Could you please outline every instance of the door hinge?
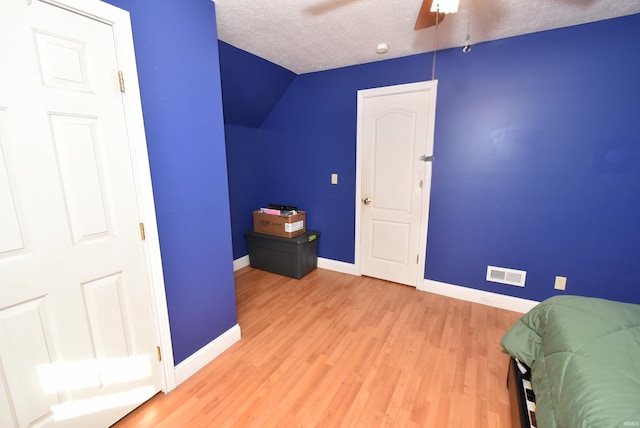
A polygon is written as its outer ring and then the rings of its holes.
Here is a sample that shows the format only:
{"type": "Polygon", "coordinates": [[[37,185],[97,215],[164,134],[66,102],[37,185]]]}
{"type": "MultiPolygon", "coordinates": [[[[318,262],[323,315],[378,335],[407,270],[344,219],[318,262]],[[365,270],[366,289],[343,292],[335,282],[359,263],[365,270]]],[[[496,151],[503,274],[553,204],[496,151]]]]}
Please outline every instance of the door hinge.
{"type": "Polygon", "coordinates": [[[156,347],[157,355],[158,362],[161,362],[162,361],[161,350],[159,346],[156,347]]]}
{"type": "Polygon", "coordinates": [[[419,264],[419,253],[416,257],[416,264],[419,264]]]}
{"type": "Polygon", "coordinates": [[[139,225],[141,240],[143,240],[143,242],[146,238],[144,226],[144,223],[139,223],[139,225]]]}
{"type": "Polygon", "coordinates": [[[125,92],[125,88],[123,72],[119,70],[118,73],[118,77],[120,89],[120,90],[123,94],[125,92]]]}

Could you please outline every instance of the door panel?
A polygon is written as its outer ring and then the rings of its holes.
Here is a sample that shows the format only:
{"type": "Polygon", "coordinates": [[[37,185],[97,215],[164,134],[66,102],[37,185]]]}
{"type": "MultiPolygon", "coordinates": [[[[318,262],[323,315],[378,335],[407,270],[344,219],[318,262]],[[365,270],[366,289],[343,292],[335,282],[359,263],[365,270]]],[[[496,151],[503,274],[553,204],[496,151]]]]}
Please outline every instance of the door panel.
{"type": "Polygon", "coordinates": [[[371,154],[373,166],[372,175],[373,185],[371,190],[373,209],[388,210],[407,212],[411,212],[412,200],[412,178],[414,174],[412,160],[415,149],[415,138],[412,133],[416,126],[415,115],[408,111],[398,110],[384,112],[381,116],[372,118],[375,123],[375,130],[372,139],[373,146],[371,154]]]}
{"type": "Polygon", "coordinates": [[[24,208],[17,194],[17,178],[11,155],[8,140],[9,140],[7,111],[0,108],[0,231],[2,238],[0,241],[0,260],[5,259],[25,250],[25,232],[22,226],[24,223],[24,208]]]}
{"type": "Polygon", "coordinates": [[[5,415],[2,426],[11,427],[15,423],[9,418],[13,414],[16,418],[19,426],[26,426],[30,423],[42,420],[51,415],[51,407],[59,403],[57,394],[50,394],[42,389],[37,367],[51,363],[52,350],[49,344],[54,340],[50,333],[51,321],[47,310],[48,300],[44,297],[25,301],[13,306],[0,310],[0,357],[4,382],[10,395],[10,399],[3,407],[10,409],[5,415]]]}
{"type": "Polygon", "coordinates": [[[104,180],[102,172],[104,168],[104,161],[96,151],[98,128],[97,118],[90,118],[71,115],[50,114],[49,117],[57,163],[58,173],[61,179],[63,196],[73,237],[75,243],[92,238],[105,235],[109,233],[107,202],[102,188],[104,180]]]}
{"type": "Polygon", "coordinates": [[[382,262],[395,263],[405,265],[408,263],[408,245],[405,244],[410,241],[410,225],[403,223],[398,223],[385,221],[371,220],[371,243],[385,243],[382,245],[372,245],[370,251],[372,259],[382,262]]]}
{"type": "Polygon", "coordinates": [[[51,426],[92,427],[108,426],[160,390],[160,376],[144,250],[139,231],[139,215],[123,101],[118,82],[118,61],[112,26],[40,1],[3,0],[0,10],[0,38],[13,41],[0,45],[0,57],[12,58],[11,67],[0,67],[0,222],[0,411],[1,427],[51,426]]]}
{"type": "Polygon", "coordinates": [[[416,286],[424,270],[424,241],[422,234],[426,234],[426,219],[430,181],[430,166],[424,162],[424,156],[431,153],[433,145],[433,128],[435,109],[435,85],[412,84],[359,91],[359,137],[361,148],[361,189],[359,251],[359,265],[361,274],[409,285],[416,286]]]}
{"type": "Polygon", "coordinates": [[[87,42],[69,39],[59,34],[48,34],[37,29],[34,29],[34,35],[39,69],[45,86],[54,87],[70,90],[77,90],[85,92],[91,92],[91,87],[87,81],[88,73],[88,67],[85,46],[87,42]]]}

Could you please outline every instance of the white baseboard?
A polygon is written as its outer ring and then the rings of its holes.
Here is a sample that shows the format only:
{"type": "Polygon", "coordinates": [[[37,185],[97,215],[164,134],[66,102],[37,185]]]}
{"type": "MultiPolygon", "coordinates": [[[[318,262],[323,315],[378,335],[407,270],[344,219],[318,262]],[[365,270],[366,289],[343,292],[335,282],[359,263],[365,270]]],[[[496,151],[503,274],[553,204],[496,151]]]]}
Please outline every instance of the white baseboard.
{"type": "Polygon", "coordinates": [[[250,256],[246,255],[242,257],[234,260],[233,262],[233,266],[234,272],[240,269],[250,265],[249,257],[250,256]]]}
{"type": "Polygon", "coordinates": [[[522,313],[526,313],[532,308],[540,302],[489,292],[440,282],[427,279],[425,279],[422,285],[418,287],[419,290],[467,301],[522,313]]]}
{"type": "Polygon", "coordinates": [[[231,328],[180,363],[175,368],[176,385],[179,385],[206,365],[235,343],[241,339],[241,327],[237,324],[231,328]]]}
{"type": "Polygon", "coordinates": [[[343,262],[330,259],[322,258],[318,258],[318,268],[329,270],[352,275],[355,275],[355,265],[351,263],[343,262]]]}
{"type": "MultiPolygon", "coordinates": [[[[332,260],[333,259],[318,258],[318,268],[320,268],[348,274],[354,275],[355,269],[355,265],[351,263],[344,262],[332,260]]],[[[250,265],[250,261],[248,255],[235,259],[233,262],[233,266],[234,272],[240,269],[250,265]]]]}

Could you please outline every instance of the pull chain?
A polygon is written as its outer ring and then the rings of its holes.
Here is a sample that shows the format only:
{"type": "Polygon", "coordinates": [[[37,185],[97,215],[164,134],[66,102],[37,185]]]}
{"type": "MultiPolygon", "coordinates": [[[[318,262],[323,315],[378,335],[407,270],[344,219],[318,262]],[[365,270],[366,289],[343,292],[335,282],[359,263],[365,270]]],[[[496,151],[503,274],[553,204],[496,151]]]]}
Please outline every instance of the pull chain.
{"type": "Polygon", "coordinates": [[[432,73],[431,80],[435,80],[435,75],[436,59],[438,34],[439,18],[440,13],[439,4],[437,5],[436,14],[436,22],[435,27],[434,42],[434,46],[432,60],[432,73]]]}

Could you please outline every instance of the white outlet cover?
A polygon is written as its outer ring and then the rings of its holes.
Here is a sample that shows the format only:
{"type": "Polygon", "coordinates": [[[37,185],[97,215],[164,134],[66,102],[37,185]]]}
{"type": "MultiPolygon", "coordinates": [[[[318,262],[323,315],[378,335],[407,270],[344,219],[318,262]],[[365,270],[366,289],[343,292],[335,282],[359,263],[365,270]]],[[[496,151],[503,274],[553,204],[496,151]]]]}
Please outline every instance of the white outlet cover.
{"type": "Polygon", "coordinates": [[[557,276],[556,275],[555,281],[554,288],[558,290],[564,290],[566,289],[567,277],[557,276]]]}

